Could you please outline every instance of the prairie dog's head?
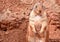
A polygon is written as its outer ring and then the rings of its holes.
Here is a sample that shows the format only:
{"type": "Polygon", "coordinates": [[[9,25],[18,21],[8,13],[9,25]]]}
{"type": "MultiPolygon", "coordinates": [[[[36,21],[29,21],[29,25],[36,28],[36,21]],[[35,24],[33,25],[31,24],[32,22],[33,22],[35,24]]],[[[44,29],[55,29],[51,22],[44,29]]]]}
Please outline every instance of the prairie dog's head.
{"type": "Polygon", "coordinates": [[[44,11],[43,5],[40,3],[36,3],[33,8],[33,10],[36,14],[37,15],[42,15],[44,11]]]}

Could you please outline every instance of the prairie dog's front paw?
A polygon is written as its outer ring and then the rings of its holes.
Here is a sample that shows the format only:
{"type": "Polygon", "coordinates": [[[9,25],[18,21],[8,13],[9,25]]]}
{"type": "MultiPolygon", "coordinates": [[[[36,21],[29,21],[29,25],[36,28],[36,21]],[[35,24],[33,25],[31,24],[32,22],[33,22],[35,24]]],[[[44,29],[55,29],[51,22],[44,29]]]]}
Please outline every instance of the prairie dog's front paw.
{"type": "Polygon", "coordinates": [[[36,30],[31,30],[35,33],[36,33],[36,30]]]}
{"type": "Polygon", "coordinates": [[[45,31],[41,30],[40,33],[43,33],[45,31]]]}

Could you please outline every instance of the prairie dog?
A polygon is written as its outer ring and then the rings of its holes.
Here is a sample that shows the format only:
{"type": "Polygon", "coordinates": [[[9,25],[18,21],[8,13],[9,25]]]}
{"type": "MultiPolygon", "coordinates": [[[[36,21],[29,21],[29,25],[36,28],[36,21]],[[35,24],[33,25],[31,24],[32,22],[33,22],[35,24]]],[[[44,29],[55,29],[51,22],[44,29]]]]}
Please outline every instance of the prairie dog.
{"type": "Polygon", "coordinates": [[[44,30],[47,25],[47,17],[46,13],[43,8],[43,6],[39,3],[37,3],[32,11],[31,11],[29,19],[29,24],[32,28],[34,33],[35,32],[36,34],[35,25],[37,24],[41,24],[42,27],[41,28],[40,33],[44,31],[44,30]]]}
{"type": "Polygon", "coordinates": [[[27,36],[28,36],[28,40],[29,42],[45,42],[44,39],[42,39],[43,37],[41,38],[42,40],[40,40],[40,38],[37,37],[36,39],[36,33],[38,33],[40,35],[42,34],[44,36],[43,32],[45,32],[45,30],[48,24],[47,23],[49,22],[47,21],[48,19],[47,18],[47,15],[46,12],[41,4],[41,3],[36,3],[34,6],[32,11],[31,12],[29,17],[28,35],[27,36]],[[41,29],[38,31],[38,30],[36,30],[36,28],[38,29],[39,28],[41,29]],[[35,41],[37,39],[37,41],[35,41]],[[33,39],[33,40],[32,39],[33,39]],[[32,40],[32,41],[31,40],[32,40]],[[43,41],[42,41],[43,40],[43,41]]]}

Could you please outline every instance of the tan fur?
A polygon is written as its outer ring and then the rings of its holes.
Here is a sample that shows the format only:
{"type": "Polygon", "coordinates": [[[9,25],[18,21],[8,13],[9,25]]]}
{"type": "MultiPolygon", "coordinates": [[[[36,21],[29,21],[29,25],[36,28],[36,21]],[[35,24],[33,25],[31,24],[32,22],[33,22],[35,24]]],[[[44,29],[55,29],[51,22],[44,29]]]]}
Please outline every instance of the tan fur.
{"type": "Polygon", "coordinates": [[[46,42],[47,39],[48,37],[47,37],[47,32],[46,33],[47,25],[48,25],[48,19],[47,19],[47,14],[46,14],[46,11],[43,10],[42,6],[40,6],[40,4],[37,4],[37,8],[33,9],[30,14],[30,17],[29,17],[29,25],[28,25],[28,29],[27,30],[29,31],[27,32],[27,39],[28,39],[28,42],[46,42]],[[40,28],[40,29],[39,29],[40,28]],[[39,30],[39,31],[38,31],[39,30]]]}

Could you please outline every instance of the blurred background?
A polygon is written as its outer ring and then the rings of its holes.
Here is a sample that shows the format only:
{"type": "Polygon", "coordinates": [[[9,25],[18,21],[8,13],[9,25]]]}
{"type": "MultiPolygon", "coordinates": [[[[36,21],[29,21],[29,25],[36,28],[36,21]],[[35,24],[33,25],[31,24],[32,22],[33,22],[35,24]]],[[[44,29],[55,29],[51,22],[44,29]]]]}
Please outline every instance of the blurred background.
{"type": "Polygon", "coordinates": [[[60,42],[60,0],[0,0],[0,42],[27,42],[26,37],[27,30],[28,24],[29,21],[28,21],[30,13],[35,3],[39,2],[43,2],[42,3],[46,9],[46,10],[48,14],[49,22],[49,27],[48,25],[49,31],[49,42],[60,42]]]}

